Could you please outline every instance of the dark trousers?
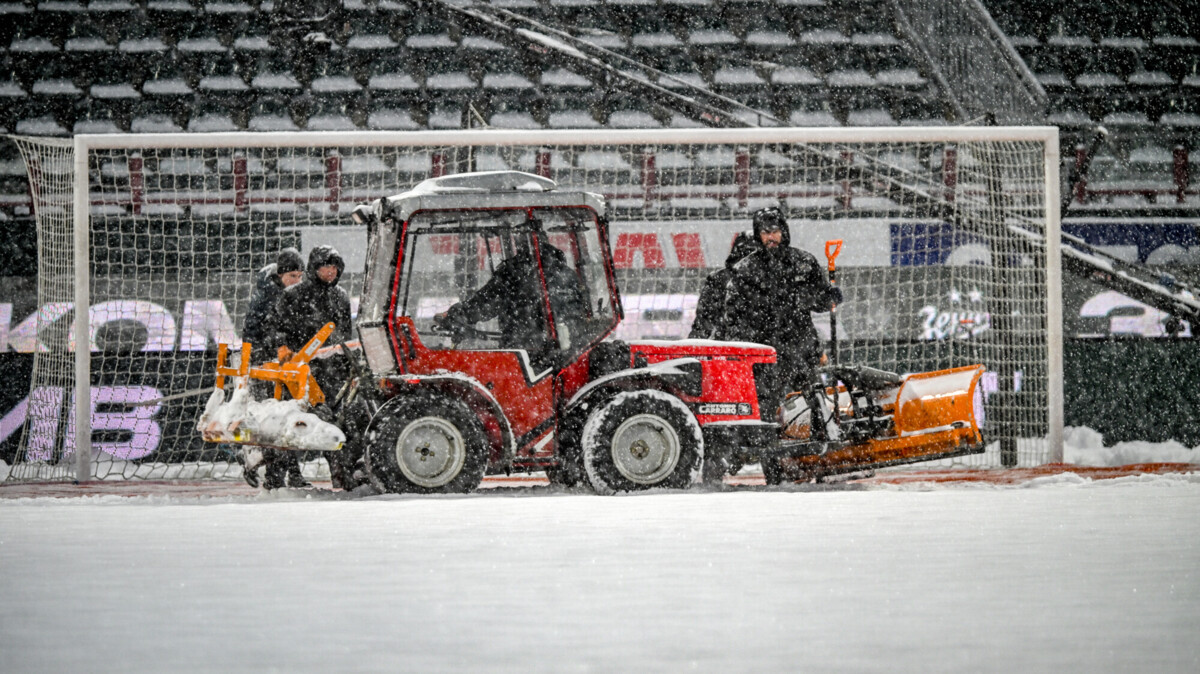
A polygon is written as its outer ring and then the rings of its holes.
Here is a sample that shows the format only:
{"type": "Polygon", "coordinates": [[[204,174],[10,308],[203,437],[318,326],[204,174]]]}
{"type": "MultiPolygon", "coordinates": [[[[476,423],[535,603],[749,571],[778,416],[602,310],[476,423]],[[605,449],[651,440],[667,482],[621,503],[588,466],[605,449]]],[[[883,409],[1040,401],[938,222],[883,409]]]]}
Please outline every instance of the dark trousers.
{"type": "Polygon", "coordinates": [[[810,410],[812,439],[822,441],[828,439],[822,397],[819,391],[820,381],[817,371],[820,361],[820,353],[812,349],[785,346],[777,347],[777,361],[779,374],[780,400],[789,393],[801,391],[810,410]]]}

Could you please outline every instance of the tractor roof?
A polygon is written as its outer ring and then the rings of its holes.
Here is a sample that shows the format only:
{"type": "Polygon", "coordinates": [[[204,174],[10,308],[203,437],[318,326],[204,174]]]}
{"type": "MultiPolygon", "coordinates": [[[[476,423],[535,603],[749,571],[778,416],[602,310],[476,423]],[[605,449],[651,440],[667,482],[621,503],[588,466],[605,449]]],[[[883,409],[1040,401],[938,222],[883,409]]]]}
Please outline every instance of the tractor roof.
{"type": "Polygon", "coordinates": [[[560,190],[556,182],[548,178],[517,171],[492,171],[449,175],[423,181],[408,191],[382,200],[383,210],[399,221],[405,220],[413,213],[420,210],[431,210],[584,206],[592,209],[600,216],[604,215],[606,205],[602,196],[580,190],[560,190]]]}

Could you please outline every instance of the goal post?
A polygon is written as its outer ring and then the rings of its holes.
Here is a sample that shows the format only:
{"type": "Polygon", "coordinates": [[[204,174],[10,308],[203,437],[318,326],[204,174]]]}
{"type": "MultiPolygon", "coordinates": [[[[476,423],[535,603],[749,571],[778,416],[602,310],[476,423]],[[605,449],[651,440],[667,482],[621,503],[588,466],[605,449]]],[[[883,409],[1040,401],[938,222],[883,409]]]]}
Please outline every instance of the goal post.
{"type": "MultiPolygon", "coordinates": [[[[505,130],[81,135],[67,141],[19,137],[34,200],[39,246],[38,315],[9,339],[33,355],[34,366],[20,447],[8,458],[8,480],[235,478],[241,473],[229,447],[202,443],[193,428],[205,396],[184,396],[213,384],[217,343],[238,343],[254,275],[285,246],[335,245],[348,263],[343,283],[356,305],[365,256],[365,233],[348,218],[353,205],[400,193],[426,178],[469,171],[522,170],[606,196],[615,265],[627,315],[615,338],[686,338],[704,276],[722,266],[732,240],[759,207],[778,206],[790,222],[792,243],[819,256],[826,239],[845,240],[838,276],[847,298],[838,311],[840,360],[906,373],[982,362],[985,366],[987,453],[957,460],[972,466],[1033,465],[1062,460],[1062,322],[1059,241],[1057,129],[1050,127],[875,127],[544,131],[505,130]]],[[[479,263],[463,251],[445,247],[458,266],[479,263]]]]}

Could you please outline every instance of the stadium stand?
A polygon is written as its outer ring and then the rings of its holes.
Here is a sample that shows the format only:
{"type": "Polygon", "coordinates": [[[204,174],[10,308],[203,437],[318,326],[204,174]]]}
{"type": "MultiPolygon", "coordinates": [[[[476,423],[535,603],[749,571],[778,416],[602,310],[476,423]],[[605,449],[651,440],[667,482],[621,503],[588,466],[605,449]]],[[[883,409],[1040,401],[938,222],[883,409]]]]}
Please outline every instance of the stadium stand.
{"type": "MultiPolygon", "coordinates": [[[[614,96],[565,64],[543,65],[512,47],[471,31],[426,4],[401,0],[351,0],[285,4],[264,0],[4,0],[0,5],[0,124],[5,132],[41,135],[118,131],[321,130],[452,128],[486,125],[511,128],[650,128],[699,125],[694,119],[634,96],[614,96]],[[296,13],[328,11],[328,21],[299,25],[296,13]],[[302,34],[319,28],[330,38],[322,43],[306,43],[302,34]]],[[[892,3],[884,0],[492,0],[486,5],[569,30],[589,43],[661,70],[654,78],[668,90],[698,85],[795,125],[930,125],[955,121],[929,65],[895,23],[892,3]]],[[[1191,179],[1200,127],[1200,20],[1176,1],[1103,0],[1090,4],[1086,22],[1073,3],[984,0],[984,5],[1049,95],[1043,122],[1061,126],[1064,157],[1075,158],[1102,123],[1111,134],[1092,163],[1094,171],[1078,207],[1107,204],[1114,197],[1146,208],[1200,206],[1191,179]]],[[[24,189],[5,176],[3,207],[11,217],[24,189]]],[[[12,162],[15,149],[5,145],[0,161],[12,162]]]]}

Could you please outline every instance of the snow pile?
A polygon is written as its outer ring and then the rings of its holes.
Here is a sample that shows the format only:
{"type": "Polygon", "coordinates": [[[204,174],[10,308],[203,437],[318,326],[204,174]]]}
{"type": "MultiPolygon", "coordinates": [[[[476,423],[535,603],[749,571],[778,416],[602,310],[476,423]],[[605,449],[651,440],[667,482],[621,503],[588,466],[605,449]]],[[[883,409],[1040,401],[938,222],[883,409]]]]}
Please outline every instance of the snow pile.
{"type": "Polygon", "coordinates": [[[1107,466],[1119,466],[1146,463],[1193,463],[1200,464],[1200,451],[1188,448],[1176,441],[1157,443],[1138,441],[1120,442],[1111,447],[1104,447],[1102,434],[1087,427],[1065,427],[1064,432],[1064,461],[1069,464],[1100,467],[1107,466]]]}
{"type": "Polygon", "coordinates": [[[324,421],[308,411],[308,405],[300,400],[276,400],[272,398],[260,401],[251,400],[247,378],[239,378],[229,401],[224,400],[224,390],[214,390],[197,425],[197,430],[203,434],[206,440],[218,442],[231,442],[278,447],[300,450],[332,451],[341,449],[346,439],[344,433],[334,425],[324,421]]]}

